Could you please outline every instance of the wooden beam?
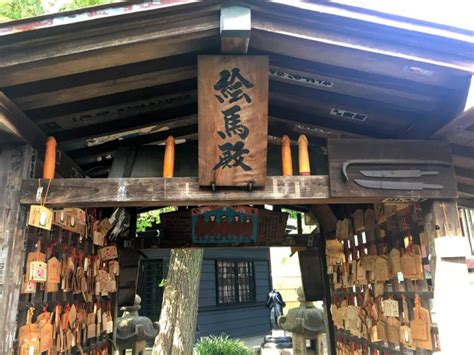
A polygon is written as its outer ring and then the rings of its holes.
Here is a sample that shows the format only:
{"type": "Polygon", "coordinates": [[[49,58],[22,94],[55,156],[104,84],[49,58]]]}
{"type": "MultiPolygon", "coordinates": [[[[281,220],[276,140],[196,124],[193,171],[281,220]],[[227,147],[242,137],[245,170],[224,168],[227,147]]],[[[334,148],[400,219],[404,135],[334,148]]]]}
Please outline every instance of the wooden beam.
{"type": "Polygon", "coordinates": [[[462,207],[467,208],[474,209],[474,197],[467,197],[465,198],[459,198],[458,201],[457,200],[459,206],[462,207]]]}
{"type": "Polygon", "coordinates": [[[359,122],[352,120],[342,121],[344,120],[331,120],[332,116],[324,117],[301,109],[298,105],[291,107],[283,105],[279,102],[272,101],[272,95],[270,97],[269,115],[277,117],[282,117],[289,120],[317,126],[333,130],[349,132],[357,135],[368,136],[375,138],[394,138],[396,132],[388,132],[381,128],[360,124],[359,122]]]}
{"type": "Polygon", "coordinates": [[[25,141],[25,139],[15,126],[14,126],[6,116],[5,112],[0,111],[0,133],[2,133],[2,135],[7,135],[11,137],[13,137],[18,141],[25,141]]]}
{"type": "MultiPolygon", "coordinates": [[[[293,61],[286,63],[282,63],[270,66],[270,80],[280,81],[294,85],[356,97],[389,104],[408,109],[427,112],[432,112],[442,99],[438,96],[428,95],[422,92],[409,91],[409,89],[401,83],[389,85],[395,80],[388,78],[374,78],[366,74],[366,78],[351,77],[346,73],[327,73],[328,68],[316,71],[308,68],[290,65],[293,61]]],[[[276,61],[272,56],[272,62],[276,61]]]]}
{"type": "MultiPolygon", "coordinates": [[[[337,21],[350,20],[342,30],[346,30],[350,31],[363,26],[365,30],[373,28],[374,25],[381,26],[380,30],[390,28],[397,34],[396,30],[404,30],[406,34],[415,37],[420,34],[433,36],[434,35],[444,38],[471,43],[472,39],[469,33],[452,30],[446,27],[434,26],[434,24],[424,21],[417,21],[413,19],[404,17],[396,17],[378,12],[368,11],[366,9],[354,7],[348,8],[334,3],[322,2],[312,2],[297,0],[271,0],[265,3],[270,5],[269,13],[297,15],[300,14],[310,18],[317,17],[314,15],[328,17],[337,21]]],[[[421,43],[417,42],[412,38],[411,40],[414,45],[430,45],[430,43],[421,43]]],[[[252,0],[251,2],[261,6],[262,2],[259,0],[252,0]]],[[[397,39],[404,43],[407,39],[403,37],[397,39]]],[[[334,28],[334,21],[329,24],[330,28],[334,28]]],[[[377,35],[377,33],[372,33],[372,35],[377,35]]],[[[385,36],[387,34],[381,33],[385,36]]],[[[342,23],[337,24],[342,25],[342,23]]]]}
{"type": "Polygon", "coordinates": [[[455,118],[442,127],[437,131],[433,134],[432,138],[447,138],[454,143],[463,144],[466,140],[471,141],[469,133],[465,131],[474,124],[474,76],[471,76],[470,81],[466,95],[466,98],[463,112],[461,113],[455,118]],[[466,139],[466,134],[469,136],[466,139]]]}
{"type": "Polygon", "coordinates": [[[197,113],[196,103],[192,103],[174,108],[169,108],[153,112],[149,112],[132,117],[133,119],[128,117],[108,122],[108,124],[98,123],[92,125],[69,129],[60,132],[57,137],[58,142],[63,143],[69,143],[75,141],[84,140],[88,138],[99,137],[108,134],[113,134],[133,129],[136,129],[149,126],[153,124],[158,124],[164,121],[195,114],[197,113]]]}
{"type": "Polygon", "coordinates": [[[105,135],[87,139],[83,141],[66,144],[62,143],[61,145],[64,150],[68,152],[80,149],[96,146],[116,140],[126,142],[126,139],[160,132],[169,132],[169,134],[173,134],[174,129],[190,125],[194,125],[197,124],[197,119],[196,114],[175,119],[161,121],[155,124],[140,128],[133,129],[117,133],[105,135]]]}
{"type": "Polygon", "coordinates": [[[89,156],[107,153],[114,151],[121,145],[140,145],[153,143],[164,140],[169,136],[179,137],[197,132],[197,123],[185,125],[169,129],[161,130],[158,128],[156,132],[147,134],[138,135],[125,140],[117,139],[111,140],[101,144],[94,145],[76,150],[68,151],[68,155],[75,159],[79,159],[89,157],[89,156]]]}
{"type": "Polygon", "coordinates": [[[470,185],[461,183],[458,183],[457,187],[460,194],[462,193],[464,196],[466,195],[473,196],[474,198],[474,185],[470,185]]]}
{"type": "Polygon", "coordinates": [[[269,116],[269,124],[270,128],[274,126],[278,127],[282,132],[282,134],[288,134],[288,130],[289,131],[299,134],[304,134],[310,136],[321,138],[366,138],[366,135],[361,135],[353,133],[349,131],[343,131],[335,129],[322,127],[317,125],[287,119],[273,116],[269,116]],[[287,130],[287,133],[282,131],[287,130]]]}
{"type": "MultiPolygon", "coordinates": [[[[38,151],[39,157],[44,157],[45,147],[47,136],[10,100],[0,91],[0,111],[2,114],[16,130],[20,134],[23,141],[29,144],[38,151]]],[[[85,175],[81,168],[64,153],[59,150],[56,171],[59,176],[72,177],[84,177],[85,175]]]]}
{"type": "Polygon", "coordinates": [[[400,58],[379,50],[369,51],[364,48],[359,48],[350,45],[346,46],[326,41],[298,29],[299,33],[280,25],[254,18],[252,24],[252,37],[251,48],[268,51],[301,59],[328,64],[361,71],[368,73],[378,74],[426,84],[452,88],[457,88],[468,79],[469,73],[448,68],[439,67],[431,63],[427,64],[418,62],[419,58],[414,59],[408,56],[400,58]],[[418,70],[429,74],[418,74],[418,70]]]}
{"type": "MultiPolygon", "coordinates": [[[[210,188],[200,188],[197,178],[121,178],[99,179],[56,179],[52,180],[49,191],[47,205],[54,208],[67,207],[136,207],[159,206],[220,205],[245,204],[286,204],[349,203],[349,201],[331,199],[329,193],[328,176],[296,176],[292,177],[267,177],[265,186],[261,189],[256,189],[251,192],[240,189],[219,189],[213,193],[210,188]]],[[[36,193],[38,186],[38,180],[23,180],[21,192],[21,204],[36,204],[36,193]]],[[[47,182],[43,180],[41,184],[46,186],[47,182]]],[[[373,200],[364,202],[377,202],[373,200]]]]}
{"type": "Polygon", "coordinates": [[[15,103],[23,110],[31,110],[49,106],[58,105],[87,99],[102,96],[159,85],[190,79],[196,77],[196,65],[157,71],[124,77],[121,77],[101,82],[75,86],[15,98],[15,103]]]}
{"type": "Polygon", "coordinates": [[[467,168],[474,166],[474,157],[465,156],[461,155],[453,154],[453,165],[456,167],[464,168],[468,167],[467,168]]]}
{"type": "Polygon", "coordinates": [[[172,31],[168,30],[168,38],[161,39],[126,45],[118,45],[103,49],[76,54],[17,65],[13,67],[0,68],[0,87],[4,87],[41,80],[85,72],[149,60],[207,49],[216,47],[218,42],[218,33],[217,24],[212,24],[209,29],[177,36],[169,36],[172,31]]]}
{"type": "MultiPolygon", "coordinates": [[[[97,116],[107,113],[109,108],[112,110],[112,115],[116,110],[118,113],[132,111],[138,111],[138,113],[153,111],[153,106],[159,106],[155,109],[161,109],[167,103],[186,100],[178,100],[177,96],[181,93],[192,91],[196,92],[196,87],[197,79],[188,79],[188,80],[134,90],[111,95],[92,98],[85,100],[73,102],[66,104],[53,106],[25,112],[36,123],[45,123],[50,122],[56,118],[61,119],[79,121],[78,124],[85,123],[89,117],[95,124],[97,116]],[[150,109],[133,107],[127,106],[138,104],[147,106],[147,100],[152,100],[160,97],[167,98],[166,102],[162,103],[150,102],[150,109]],[[92,118],[86,115],[91,112],[92,118]],[[82,117],[83,112],[86,116],[82,117]]],[[[64,125],[64,129],[75,127],[75,124],[64,125]]],[[[50,129],[58,129],[53,125],[50,129]]]]}
{"type": "MultiPolygon", "coordinates": [[[[196,102],[197,94],[195,90],[188,90],[190,91],[179,92],[166,95],[159,95],[138,100],[132,101],[123,101],[117,104],[112,104],[93,109],[70,113],[63,115],[39,119],[34,122],[47,132],[52,132],[77,128],[101,123],[104,124],[108,122],[151,112],[156,112],[163,109],[176,107],[196,102]]],[[[104,98],[104,101],[109,102],[110,98],[104,98]]]]}
{"type": "Polygon", "coordinates": [[[208,14],[213,9],[218,10],[218,6],[210,7],[211,0],[203,4],[193,0],[167,0],[152,4],[132,3],[113,3],[58,13],[54,13],[0,24],[6,40],[1,42],[0,49],[10,48],[12,47],[20,49],[32,46],[44,46],[48,44],[60,42],[65,40],[65,32],[67,32],[67,41],[83,37],[93,37],[94,35],[133,29],[137,21],[143,25],[180,21],[189,17],[189,13],[201,16],[208,14]],[[12,34],[12,39],[6,36],[12,34]]]}
{"type": "Polygon", "coordinates": [[[402,132],[418,119],[422,120],[423,114],[393,109],[389,106],[372,102],[368,105],[366,101],[349,97],[321,91],[315,92],[307,89],[286,84],[272,82],[270,85],[270,104],[275,103],[315,114],[325,118],[332,123],[338,122],[343,125],[352,124],[366,127],[371,126],[392,135],[402,132]],[[350,117],[345,115],[350,113],[350,117]]]}
{"type": "Polygon", "coordinates": [[[444,68],[458,69],[470,73],[474,67],[474,63],[470,60],[472,51],[472,38],[467,31],[451,31],[429,23],[410,19],[396,19],[392,16],[356,8],[341,7],[336,4],[317,4],[304,1],[290,0],[262,2],[258,0],[250,0],[256,5],[253,10],[255,20],[252,25],[256,28],[256,22],[261,19],[267,25],[268,30],[277,33],[287,33],[288,35],[312,38],[321,42],[401,59],[418,63],[435,65],[444,68]]]}
{"type": "MultiPolygon", "coordinates": [[[[474,147],[465,146],[456,144],[451,144],[451,150],[453,155],[468,159],[470,161],[474,161],[474,147]]],[[[473,165],[469,165],[465,167],[470,169],[473,165]]]]}
{"type": "Polygon", "coordinates": [[[467,168],[457,167],[455,168],[455,172],[456,176],[465,178],[472,179],[474,180],[474,166],[472,166],[471,169],[467,168]]]}
{"type": "Polygon", "coordinates": [[[221,53],[226,53],[243,54],[247,53],[249,43],[251,27],[251,11],[249,7],[241,6],[224,6],[221,8],[220,21],[221,49],[221,53]]]}

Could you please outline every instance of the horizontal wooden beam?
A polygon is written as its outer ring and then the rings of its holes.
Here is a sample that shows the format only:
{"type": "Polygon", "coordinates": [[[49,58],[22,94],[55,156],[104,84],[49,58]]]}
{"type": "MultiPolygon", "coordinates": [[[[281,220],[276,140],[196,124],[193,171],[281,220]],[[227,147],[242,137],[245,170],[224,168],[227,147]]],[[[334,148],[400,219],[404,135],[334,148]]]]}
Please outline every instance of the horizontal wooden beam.
{"type": "Polygon", "coordinates": [[[453,156],[453,163],[456,169],[461,168],[461,171],[465,172],[467,170],[471,170],[474,165],[474,146],[463,146],[455,144],[451,144],[451,149],[453,156]]]}
{"type": "Polygon", "coordinates": [[[132,90],[175,82],[190,79],[196,77],[196,67],[192,65],[178,68],[156,71],[142,74],[116,78],[101,82],[64,88],[52,91],[44,92],[15,98],[15,101],[20,108],[24,110],[30,110],[73,102],[101,96],[109,95],[132,90]]]}
{"type": "Polygon", "coordinates": [[[474,186],[472,185],[470,185],[458,183],[458,190],[460,194],[467,195],[474,197],[474,186]]]}
{"type": "Polygon", "coordinates": [[[472,198],[459,198],[457,202],[458,202],[459,207],[468,208],[474,209],[474,197],[470,197],[472,198]]]}
{"type": "Polygon", "coordinates": [[[465,178],[472,179],[474,180],[474,166],[472,166],[471,169],[458,167],[455,168],[455,172],[456,176],[465,178]]]}
{"type": "MultiPolygon", "coordinates": [[[[307,204],[350,203],[346,200],[331,199],[329,193],[329,181],[327,176],[294,176],[292,177],[267,177],[264,187],[250,192],[244,189],[218,189],[215,193],[208,187],[201,188],[198,183],[198,179],[193,177],[185,178],[118,178],[96,179],[56,179],[52,180],[47,198],[46,205],[53,208],[68,207],[128,207],[211,205],[247,204],[307,204]]],[[[36,204],[36,192],[38,188],[38,180],[23,180],[21,192],[21,204],[36,204]]],[[[44,180],[40,182],[42,186],[47,186],[47,181],[44,180]]],[[[359,202],[377,202],[375,201],[364,201],[359,202]]]]}

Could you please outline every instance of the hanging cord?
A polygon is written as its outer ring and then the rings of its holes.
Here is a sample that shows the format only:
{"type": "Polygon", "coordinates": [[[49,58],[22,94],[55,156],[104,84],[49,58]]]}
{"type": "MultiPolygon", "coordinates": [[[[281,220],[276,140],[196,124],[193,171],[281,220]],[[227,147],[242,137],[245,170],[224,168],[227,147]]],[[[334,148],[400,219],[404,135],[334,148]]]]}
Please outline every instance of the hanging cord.
{"type": "MultiPolygon", "coordinates": [[[[40,204],[43,208],[45,206],[47,199],[47,198],[49,191],[52,180],[53,179],[48,179],[48,183],[46,191],[44,198],[43,200],[41,196],[40,199],[40,204]]],[[[41,183],[41,179],[38,179],[38,189],[42,189],[41,183]]]]}

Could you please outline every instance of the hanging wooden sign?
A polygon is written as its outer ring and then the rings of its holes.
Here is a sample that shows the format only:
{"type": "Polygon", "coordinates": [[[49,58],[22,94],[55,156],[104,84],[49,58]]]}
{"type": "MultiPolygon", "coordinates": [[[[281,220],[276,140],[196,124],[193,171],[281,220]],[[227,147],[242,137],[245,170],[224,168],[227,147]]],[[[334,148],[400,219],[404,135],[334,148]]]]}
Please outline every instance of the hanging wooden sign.
{"type": "Polygon", "coordinates": [[[64,208],[66,209],[58,210],[54,211],[54,217],[53,224],[58,226],[66,230],[83,235],[85,234],[86,226],[86,214],[84,210],[76,208],[64,208]]]}
{"type": "Polygon", "coordinates": [[[198,115],[199,137],[199,184],[207,186],[214,184],[218,186],[246,186],[250,183],[254,186],[263,186],[266,178],[267,154],[268,108],[268,72],[269,62],[267,56],[198,56],[198,115]]]}
{"type": "Polygon", "coordinates": [[[29,281],[32,281],[42,283],[47,281],[47,263],[46,263],[42,261],[34,261],[30,263],[29,274],[29,281]]]}
{"type": "Polygon", "coordinates": [[[53,217],[53,211],[43,206],[39,205],[32,205],[30,208],[29,215],[28,224],[35,227],[48,230],[51,230],[53,217]]]}
{"type": "Polygon", "coordinates": [[[400,343],[399,335],[400,329],[400,321],[397,319],[392,317],[388,317],[390,318],[387,318],[387,334],[388,342],[397,345],[400,343]]]}
{"type": "Polygon", "coordinates": [[[401,270],[403,274],[404,278],[414,280],[424,280],[424,275],[421,255],[418,254],[412,251],[406,251],[404,255],[401,258],[401,270]]]}
{"type": "Polygon", "coordinates": [[[167,213],[161,215],[163,232],[160,238],[160,247],[167,248],[192,247],[245,246],[277,246],[285,245],[290,246],[297,243],[291,236],[285,236],[285,229],[288,216],[286,213],[277,212],[241,206],[222,207],[210,206],[187,210],[167,213]]]}
{"type": "Polygon", "coordinates": [[[397,276],[398,273],[402,271],[401,266],[400,250],[394,248],[390,251],[389,255],[391,268],[392,276],[397,276]]]}
{"type": "Polygon", "coordinates": [[[364,211],[361,209],[357,209],[353,214],[353,225],[354,229],[356,232],[360,232],[364,230],[364,211]]]}

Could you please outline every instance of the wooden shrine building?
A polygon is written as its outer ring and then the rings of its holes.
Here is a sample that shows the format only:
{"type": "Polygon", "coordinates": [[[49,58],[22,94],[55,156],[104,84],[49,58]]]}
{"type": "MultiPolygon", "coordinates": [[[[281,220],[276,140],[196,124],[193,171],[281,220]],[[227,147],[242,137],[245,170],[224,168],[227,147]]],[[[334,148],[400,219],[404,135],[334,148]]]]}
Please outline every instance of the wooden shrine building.
{"type": "Polygon", "coordinates": [[[474,35],[471,31],[323,1],[272,0],[218,1],[163,0],[158,2],[120,3],[0,24],[0,277],[2,289],[0,308],[0,353],[9,353],[20,344],[16,341],[24,323],[17,321],[26,265],[38,259],[26,260],[35,248],[29,241],[28,213],[31,205],[57,210],[65,208],[141,210],[166,206],[199,207],[193,210],[179,209],[174,216],[190,233],[185,238],[175,223],[167,221],[161,247],[258,246],[290,245],[322,262],[317,271],[302,263],[303,283],[308,294],[312,277],[321,288],[317,293],[327,306],[331,353],[345,354],[345,349],[400,353],[458,351],[469,343],[468,323],[471,319],[465,248],[457,207],[474,208],[474,35]],[[281,221],[267,215],[262,205],[292,206],[316,217],[320,226],[317,236],[275,237],[281,221]],[[247,206],[233,209],[232,219],[254,223],[247,239],[238,238],[212,243],[196,224],[214,222],[208,208],[247,206]],[[355,329],[349,318],[340,318],[340,309],[365,308],[373,295],[373,307],[385,310],[367,330],[355,329]],[[43,167],[49,135],[57,141],[54,176],[44,180],[43,167]],[[391,256],[402,262],[400,271],[391,264],[389,276],[377,274],[373,263],[388,263],[391,256]],[[393,337],[393,329],[401,332],[408,327],[414,339],[404,341],[393,337]],[[164,148],[173,147],[174,170],[162,170],[171,161],[164,148]],[[412,261],[423,268],[412,274],[402,269],[412,261]],[[391,301],[397,300],[396,312],[388,311],[391,301]]]}

